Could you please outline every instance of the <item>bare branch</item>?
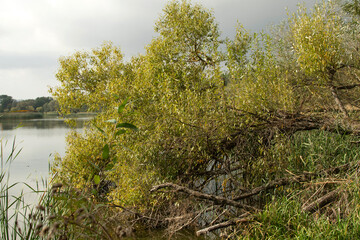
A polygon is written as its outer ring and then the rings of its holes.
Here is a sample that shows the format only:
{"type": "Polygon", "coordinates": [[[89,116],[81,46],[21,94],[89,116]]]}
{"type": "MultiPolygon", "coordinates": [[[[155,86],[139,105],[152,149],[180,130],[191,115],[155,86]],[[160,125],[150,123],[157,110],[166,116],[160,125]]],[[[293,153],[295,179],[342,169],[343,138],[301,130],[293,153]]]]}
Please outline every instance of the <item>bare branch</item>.
{"type": "Polygon", "coordinates": [[[212,202],[217,205],[227,205],[245,209],[253,211],[253,210],[257,210],[254,207],[244,204],[222,197],[208,194],[202,193],[198,191],[195,191],[186,187],[180,186],[176,184],[172,183],[165,183],[153,187],[150,191],[153,192],[157,191],[164,188],[171,188],[175,189],[176,192],[182,192],[195,197],[199,199],[207,200],[212,202]]]}
{"type": "Polygon", "coordinates": [[[311,176],[314,174],[303,174],[298,176],[287,178],[283,178],[276,180],[270,182],[262,186],[255,188],[248,192],[239,196],[234,198],[233,200],[237,201],[240,200],[253,196],[270,189],[279,188],[277,187],[288,185],[292,183],[299,182],[305,182],[311,181],[311,176]]]}
{"type": "Polygon", "coordinates": [[[308,212],[314,212],[319,209],[328,204],[336,200],[339,194],[340,190],[338,189],[335,190],[328,193],[322,197],[313,202],[307,206],[303,207],[303,211],[308,212]]]}
{"type": "Polygon", "coordinates": [[[236,218],[214,225],[208,227],[198,231],[196,233],[197,236],[203,235],[212,231],[214,231],[223,228],[229,227],[229,226],[241,223],[243,223],[251,221],[251,218],[245,218],[250,215],[249,213],[245,213],[238,218],[236,218]]]}
{"type": "Polygon", "coordinates": [[[344,86],[336,87],[337,90],[350,90],[356,87],[359,87],[360,85],[360,84],[352,84],[354,85],[350,85],[344,86]]]}

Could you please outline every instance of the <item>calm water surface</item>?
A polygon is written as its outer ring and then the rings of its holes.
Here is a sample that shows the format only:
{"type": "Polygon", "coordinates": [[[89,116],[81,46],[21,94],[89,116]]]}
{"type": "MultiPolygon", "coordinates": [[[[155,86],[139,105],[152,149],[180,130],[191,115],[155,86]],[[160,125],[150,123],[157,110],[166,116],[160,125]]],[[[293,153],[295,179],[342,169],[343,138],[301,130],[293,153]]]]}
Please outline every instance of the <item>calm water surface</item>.
{"type": "MultiPolygon", "coordinates": [[[[52,118],[47,119],[25,120],[0,120],[0,138],[3,142],[3,158],[6,159],[11,151],[14,138],[17,151],[21,150],[18,156],[12,162],[10,168],[10,183],[21,182],[25,182],[34,187],[39,183],[40,190],[44,188],[41,181],[48,178],[49,172],[49,165],[52,161],[56,152],[62,157],[64,156],[66,147],[65,140],[66,134],[71,130],[68,126],[62,119],[52,118]]],[[[37,198],[25,185],[19,184],[9,192],[17,197],[23,190],[25,194],[25,201],[30,204],[36,204],[37,198]]],[[[145,240],[156,239],[169,239],[164,236],[164,231],[155,231],[130,239],[141,239],[145,240]]],[[[191,233],[184,232],[183,235],[173,239],[180,240],[184,240],[203,239],[197,238],[191,233]]],[[[77,124],[76,131],[82,131],[85,122],[91,118],[77,118],[77,124]]]]}
{"type": "MultiPolygon", "coordinates": [[[[10,165],[10,182],[25,182],[35,187],[36,182],[40,182],[48,177],[49,165],[53,159],[54,154],[57,153],[61,156],[65,156],[65,150],[66,146],[65,141],[66,134],[71,130],[63,119],[53,118],[43,118],[45,119],[21,120],[4,120],[0,121],[0,138],[3,142],[3,158],[6,159],[10,153],[12,148],[13,142],[15,140],[16,151],[21,150],[19,154],[10,165]]],[[[77,119],[78,124],[75,130],[80,132],[83,127],[85,121],[90,119],[89,118],[77,119]]],[[[21,191],[20,185],[15,188],[17,191],[21,191]]]]}

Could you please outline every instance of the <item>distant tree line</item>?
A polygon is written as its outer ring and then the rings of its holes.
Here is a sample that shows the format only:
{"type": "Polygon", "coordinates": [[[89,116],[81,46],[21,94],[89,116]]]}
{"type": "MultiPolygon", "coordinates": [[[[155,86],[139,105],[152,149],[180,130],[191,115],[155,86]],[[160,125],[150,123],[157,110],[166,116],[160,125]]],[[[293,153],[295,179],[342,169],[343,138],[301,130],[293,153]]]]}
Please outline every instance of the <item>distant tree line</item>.
{"type": "Polygon", "coordinates": [[[19,100],[13,99],[13,97],[6,95],[0,95],[0,112],[13,112],[27,110],[27,111],[48,112],[57,111],[59,105],[57,101],[51,97],[38,97],[35,99],[19,100]]]}

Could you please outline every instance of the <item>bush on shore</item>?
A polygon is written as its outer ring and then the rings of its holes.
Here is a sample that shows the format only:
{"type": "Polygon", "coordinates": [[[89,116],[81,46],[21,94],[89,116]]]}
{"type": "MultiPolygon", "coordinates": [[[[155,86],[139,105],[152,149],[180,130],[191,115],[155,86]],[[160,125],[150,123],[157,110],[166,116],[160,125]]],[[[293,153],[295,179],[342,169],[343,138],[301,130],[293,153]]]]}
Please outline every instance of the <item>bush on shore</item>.
{"type": "Polygon", "coordinates": [[[146,53],[125,62],[119,48],[107,43],[89,52],[77,52],[70,56],[61,58],[57,76],[60,86],[50,90],[59,103],[61,114],[67,114],[84,106],[98,114],[83,133],[72,132],[67,138],[67,156],[55,159],[53,170],[56,179],[71,189],[83,189],[90,204],[105,204],[111,212],[114,207],[119,210],[116,215],[126,225],[154,228],[168,227],[170,234],[194,226],[198,235],[209,234],[240,238],[281,238],[304,237],[321,238],[325,232],[332,236],[356,236],[358,192],[357,184],[359,130],[357,106],[359,92],[358,17],[341,10],[336,3],[325,1],[308,10],[302,7],[281,25],[274,27],[270,33],[251,33],[239,25],[234,40],[222,39],[213,13],[199,5],[183,0],[168,3],[155,26],[157,35],[146,48],[146,53]],[[133,123],[140,131],[133,131],[133,123]]]}

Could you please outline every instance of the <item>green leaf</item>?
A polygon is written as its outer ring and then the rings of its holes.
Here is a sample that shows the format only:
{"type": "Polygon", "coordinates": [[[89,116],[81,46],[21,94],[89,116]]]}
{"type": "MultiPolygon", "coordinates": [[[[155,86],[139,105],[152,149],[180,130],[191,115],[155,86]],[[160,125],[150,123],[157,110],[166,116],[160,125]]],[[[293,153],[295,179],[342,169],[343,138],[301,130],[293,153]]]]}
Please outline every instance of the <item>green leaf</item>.
{"type": "Polygon", "coordinates": [[[114,163],[109,163],[105,168],[106,171],[109,171],[113,169],[114,165],[114,163]]]}
{"type": "Polygon", "coordinates": [[[100,170],[100,168],[95,164],[91,161],[87,159],[87,162],[91,164],[90,165],[94,167],[94,169],[100,170]]]}
{"type": "Polygon", "coordinates": [[[128,99],[127,97],[121,105],[119,105],[118,110],[118,114],[121,114],[123,111],[127,103],[128,99]]]}
{"type": "Polygon", "coordinates": [[[121,97],[117,94],[113,94],[114,99],[117,100],[121,97]]]}
{"type": "Polygon", "coordinates": [[[126,130],[122,130],[124,129],[118,131],[115,133],[115,137],[116,136],[126,133],[126,130]]]}
{"type": "Polygon", "coordinates": [[[126,128],[131,129],[135,131],[138,131],[138,128],[134,125],[130,123],[119,123],[121,124],[117,124],[116,127],[117,128],[126,128]]]}
{"type": "Polygon", "coordinates": [[[103,130],[100,128],[94,123],[93,122],[94,127],[99,130],[102,134],[105,134],[104,130],[103,130]]]}
{"type": "Polygon", "coordinates": [[[110,153],[108,152],[110,151],[109,146],[107,143],[103,148],[102,157],[104,160],[108,159],[110,157],[110,153]]]}
{"type": "Polygon", "coordinates": [[[100,184],[100,176],[99,175],[95,175],[93,181],[94,179],[94,183],[97,185],[100,184]]]}

